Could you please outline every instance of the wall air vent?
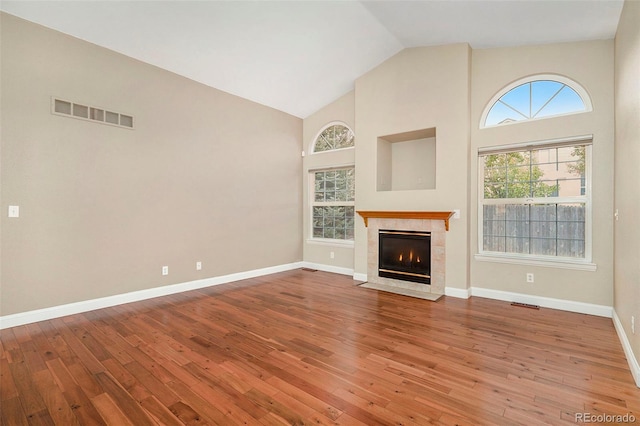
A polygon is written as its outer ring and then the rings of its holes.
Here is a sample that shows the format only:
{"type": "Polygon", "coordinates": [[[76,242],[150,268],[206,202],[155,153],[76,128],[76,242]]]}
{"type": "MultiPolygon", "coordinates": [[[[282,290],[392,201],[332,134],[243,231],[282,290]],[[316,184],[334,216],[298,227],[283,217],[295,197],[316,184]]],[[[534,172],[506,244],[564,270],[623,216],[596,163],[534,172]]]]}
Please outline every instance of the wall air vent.
{"type": "Polygon", "coordinates": [[[112,111],[106,109],[68,101],[57,98],[52,98],[52,103],[51,110],[52,114],[70,117],[115,126],[132,129],[134,128],[134,116],[112,111]]]}

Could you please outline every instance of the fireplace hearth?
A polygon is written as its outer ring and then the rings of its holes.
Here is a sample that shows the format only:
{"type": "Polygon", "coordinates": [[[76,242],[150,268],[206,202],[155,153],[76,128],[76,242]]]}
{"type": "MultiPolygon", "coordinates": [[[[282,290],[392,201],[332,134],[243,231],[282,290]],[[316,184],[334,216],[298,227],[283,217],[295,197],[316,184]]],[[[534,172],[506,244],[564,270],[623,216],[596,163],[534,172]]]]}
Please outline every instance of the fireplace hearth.
{"type": "Polygon", "coordinates": [[[431,233],[422,231],[379,230],[378,271],[378,276],[399,280],[425,284],[431,284],[431,233]]]}

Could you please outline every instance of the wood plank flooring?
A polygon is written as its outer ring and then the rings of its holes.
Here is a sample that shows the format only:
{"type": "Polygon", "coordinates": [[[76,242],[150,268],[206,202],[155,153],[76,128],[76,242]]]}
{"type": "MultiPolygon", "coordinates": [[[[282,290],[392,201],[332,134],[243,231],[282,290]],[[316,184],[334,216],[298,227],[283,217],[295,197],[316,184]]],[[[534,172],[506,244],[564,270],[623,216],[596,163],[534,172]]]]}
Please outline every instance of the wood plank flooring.
{"type": "Polygon", "coordinates": [[[3,425],[417,425],[435,424],[456,425],[576,424],[576,414],[634,416],[640,423],[640,390],[634,384],[620,344],[610,319],[546,309],[533,310],[483,298],[459,299],[445,297],[433,302],[361,288],[348,277],[322,272],[296,270],[273,275],[85,313],[0,331],[0,418],[3,425]]]}

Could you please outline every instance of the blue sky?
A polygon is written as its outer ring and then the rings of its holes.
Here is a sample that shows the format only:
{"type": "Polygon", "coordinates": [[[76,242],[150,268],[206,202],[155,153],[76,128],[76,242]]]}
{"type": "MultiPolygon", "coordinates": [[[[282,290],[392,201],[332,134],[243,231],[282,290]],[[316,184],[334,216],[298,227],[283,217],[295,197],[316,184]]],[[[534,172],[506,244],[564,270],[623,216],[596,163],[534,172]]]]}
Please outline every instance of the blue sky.
{"type": "Polygon", "coordinates": [[[505,94],[493,105],[487,116],[485,126],[496,125],[506,120],[511,121],[519,121],[531,118],[538,118],[585,110],[584,102],[574,90],[560,82],[547,80],[542,80],[525,83],[516,87],[505,94]]]}

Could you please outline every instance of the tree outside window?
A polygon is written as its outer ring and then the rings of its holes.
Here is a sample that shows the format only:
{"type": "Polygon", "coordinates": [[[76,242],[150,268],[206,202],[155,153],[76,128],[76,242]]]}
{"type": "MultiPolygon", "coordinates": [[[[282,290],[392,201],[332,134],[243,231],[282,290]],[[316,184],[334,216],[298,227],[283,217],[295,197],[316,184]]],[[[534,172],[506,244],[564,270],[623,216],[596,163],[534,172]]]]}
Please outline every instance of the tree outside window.
{"type": "Polygon", "coordinates": [[[355,170],[352,166],[348,168],[326,170],[313,172],[314,188],[314,200],[312,204],[312,223],[313,229],[312,234],[313,238],[319,238],[345,240],[354,240],[355,194],[355,170]]]}

